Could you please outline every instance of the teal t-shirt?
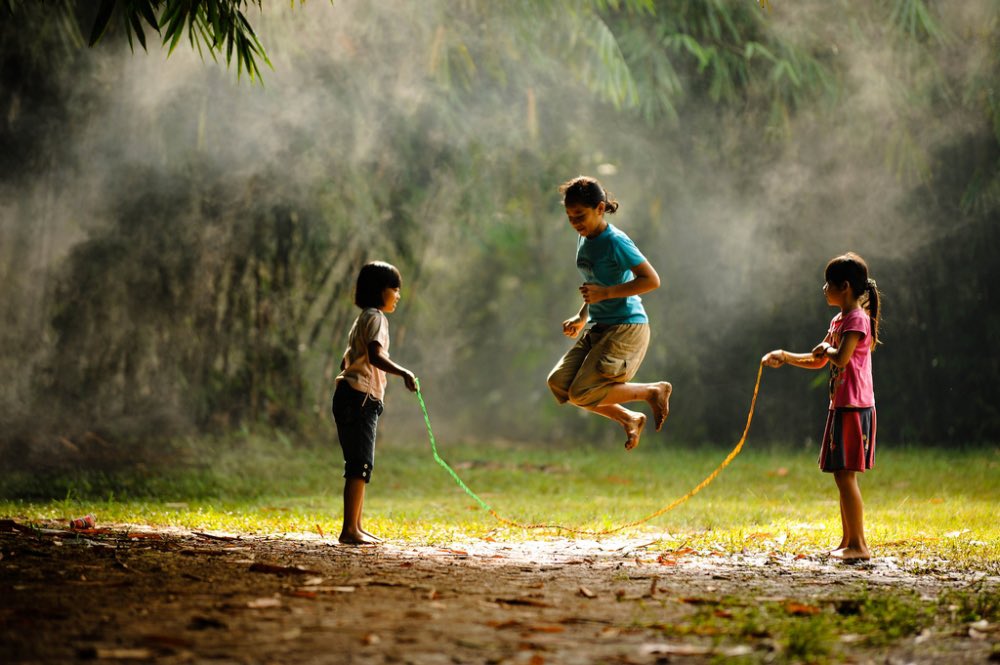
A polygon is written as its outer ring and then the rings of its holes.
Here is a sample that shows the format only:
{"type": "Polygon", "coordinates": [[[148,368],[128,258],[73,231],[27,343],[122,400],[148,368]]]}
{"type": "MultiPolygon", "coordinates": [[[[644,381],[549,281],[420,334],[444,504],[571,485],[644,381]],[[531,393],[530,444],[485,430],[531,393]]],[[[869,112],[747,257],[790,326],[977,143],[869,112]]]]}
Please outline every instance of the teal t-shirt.
{"type": "MultiPolygon", "coordinates": [[[[607,228],[595,238],[585,238],[581,236],[578,240],[576,262],[578,268],[586,283],[594,283],[604,286],[612,286],[625,283],[634,279],[632,268],[647,260],[627,235],[609,222],[607,228]]],[[[639,295],[625,298],[614,298],[591,304],[589,308],[589,316],[592,321],[605,324],[649,323],[639,295]]]]}

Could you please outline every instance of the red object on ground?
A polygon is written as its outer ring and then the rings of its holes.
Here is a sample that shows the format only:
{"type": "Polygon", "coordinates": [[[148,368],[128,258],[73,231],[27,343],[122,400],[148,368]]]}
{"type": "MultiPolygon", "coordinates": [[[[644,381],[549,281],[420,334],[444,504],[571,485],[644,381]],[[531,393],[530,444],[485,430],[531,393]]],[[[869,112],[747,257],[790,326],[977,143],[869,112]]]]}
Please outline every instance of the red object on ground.
{"type": "Polygon", "coordinates": [[[88,514],[82,517],[70,520],[70,528],[75,529],[89,529],[94,528],[96,521],[94,514],[88,514]]]}

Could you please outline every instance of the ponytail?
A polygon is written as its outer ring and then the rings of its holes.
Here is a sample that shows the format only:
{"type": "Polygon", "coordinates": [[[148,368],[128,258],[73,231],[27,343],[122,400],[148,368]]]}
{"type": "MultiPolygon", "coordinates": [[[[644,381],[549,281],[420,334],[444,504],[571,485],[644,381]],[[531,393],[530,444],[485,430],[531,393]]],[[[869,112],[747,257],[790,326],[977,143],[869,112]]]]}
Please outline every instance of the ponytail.
{"type": "Polygon", "coordinates": [[[875,280],[869,278],[866,283],[865,290],[867,298],[865,305],[871,321],[872,336],[871,345],[873,352],[876,345],[881,343],[879,336],[880,312],[880,295],[875,280]]]}
{"type": "Polygon", "coordinates": [[[581,205],[591,208],[597,208],[599,204],[604,203],[605,207],[604,214],[613,214],[619,209],[619,203],[603,186],[597,179],[580,175],[560,185],[559,190],[564,196],[563,201],[564,205],[581,205]]]}

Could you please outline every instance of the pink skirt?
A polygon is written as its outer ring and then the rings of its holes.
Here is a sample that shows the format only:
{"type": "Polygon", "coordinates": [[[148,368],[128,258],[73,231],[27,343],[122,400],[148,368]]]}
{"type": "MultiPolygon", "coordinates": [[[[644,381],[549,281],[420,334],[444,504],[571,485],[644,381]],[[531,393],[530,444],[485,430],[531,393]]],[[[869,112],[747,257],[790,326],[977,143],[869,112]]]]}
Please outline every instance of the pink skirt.
{"type": "Polygon", "coordinates": [[[874,467],[876,434],[876,413],[874,407],[863,408],[843,407],[829,410],[823,437],[819,459],[819,468],[826,473],[844,470],[863,472],[874,467]]]}

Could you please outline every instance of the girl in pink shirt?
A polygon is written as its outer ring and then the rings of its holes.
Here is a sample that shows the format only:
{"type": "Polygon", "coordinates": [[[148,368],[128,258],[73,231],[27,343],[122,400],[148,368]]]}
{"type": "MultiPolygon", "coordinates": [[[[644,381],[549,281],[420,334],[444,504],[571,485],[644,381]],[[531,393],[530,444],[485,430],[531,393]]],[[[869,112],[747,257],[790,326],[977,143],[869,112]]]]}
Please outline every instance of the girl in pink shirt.
{"type": "Polygon", "coordinates": [[[879,307],[880,298],[875,281],[869,278],[867,263],[853,252],[831,259],[826,268],[823,290],[828,304],[841,310],[831,321],[826,337],[809,353],[791,353],[778,349],[765,355],[761,362],[768,367],[779,367],[785,363],[808,369],[819,369],[830,363],[830,404],[820,452],[819,464],[823,472],[833,472],[839,492],[843,535],[839,545],[830,555],[843,560],[868,560],[870,553],[864,536],[862,499],[856,475],[874,466],[876,418],[870,354],[878,343],[879,307]]]}

